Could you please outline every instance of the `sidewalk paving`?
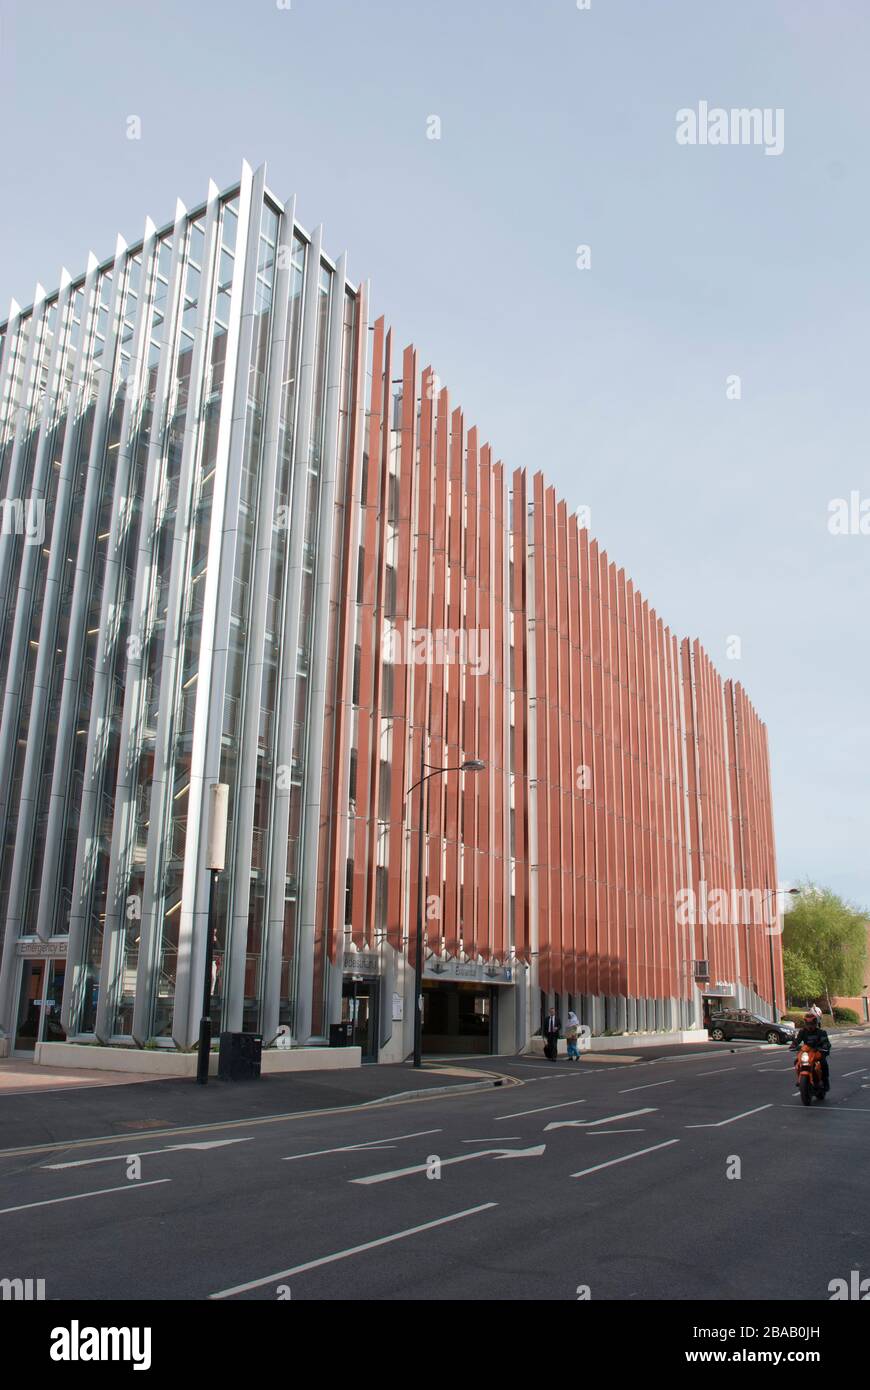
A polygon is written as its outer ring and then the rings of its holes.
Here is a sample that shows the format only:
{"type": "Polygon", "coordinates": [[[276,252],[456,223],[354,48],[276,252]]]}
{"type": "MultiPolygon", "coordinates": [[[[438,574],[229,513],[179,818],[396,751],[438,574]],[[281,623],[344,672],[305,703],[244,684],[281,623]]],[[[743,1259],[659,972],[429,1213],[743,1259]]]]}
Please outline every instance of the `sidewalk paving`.
{"type": "Polygon", "coordinates": [[[114,1086],[122,1084],[153,1081],[153,1073],[123,1073],[92,1069],[50,1068],[19,1058],[2,1058],[0,1062],[0,1099],[11,1094],[18,1095],[95,1086],[114,1086]]]}

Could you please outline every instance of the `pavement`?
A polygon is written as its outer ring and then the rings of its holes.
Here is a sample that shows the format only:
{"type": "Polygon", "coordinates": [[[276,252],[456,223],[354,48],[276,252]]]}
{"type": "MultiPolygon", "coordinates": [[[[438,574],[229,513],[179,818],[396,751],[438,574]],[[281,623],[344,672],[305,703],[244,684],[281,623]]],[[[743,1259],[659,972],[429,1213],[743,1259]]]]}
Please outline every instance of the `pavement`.
{"type": "Polygon", "coordinates": [[[151,1073],[135,1073],[107,1072],[101,1069],[69,1068],[52,1068],[19,1058],[1,1058],[0,1063],[0,1098],[8,1094],[20,1095],[31,1092],[44,1093],[53,1090],[78,1089],[91,1086],[115,1086],[121,1084],[132,1084],[155,1079],[151,1073]]]}
{"type": "Polygon", "coordinates": [[[870,1268],[870,1036],[838,1036],[832,1058],[833,1089],[826,1103],[804,1108],[795,1093],[787,1049],[755,1044],[716,1044],[608,1066],[531,1058],[452,1059],[446,1072],[383,1067],[313,1078],[270,1078],[246,1086],[202,1088],[172,1080],[137,1086],[6,1098],[0,1106],[29,1114],[5,1118],[0,1170],[0,1277],[45,1277],[47,1299],[106,1300],[564,1300],[591,1299],[684,1300],[830,1300],[829,1282],[870,1268]],[[823,1190],[815,1195],[803,1183],[823,1174],[823,1190]],[[503,1082],[469,1088],[470,1080],[503,1082]]]}

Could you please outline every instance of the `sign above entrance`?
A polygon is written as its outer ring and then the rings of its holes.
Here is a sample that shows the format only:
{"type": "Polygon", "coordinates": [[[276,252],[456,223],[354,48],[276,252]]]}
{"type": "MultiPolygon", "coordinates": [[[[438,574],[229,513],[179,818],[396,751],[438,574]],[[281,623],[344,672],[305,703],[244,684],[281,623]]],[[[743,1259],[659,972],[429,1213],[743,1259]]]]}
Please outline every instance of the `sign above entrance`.
{"type": "Polygon", "coordinates": [[[357,951],[345,951],[343,961],[343,972],[358,975],[379,976],[381,972],[380,961],[377,953],[368,953],[357,951]]]}
{"type": "Polygon", "coordinates": [[[16,947],[16,953],[19,957],[36,958],[50,957],[55,958],[62,958],[67,956],[68,944],[68,937],[50,939],[46,941],[39,939],[18,941],[16,947]]]}
{"type": "Polygon", "coordinates": [[[498,966],[493,963],[461,961],[431,958],[426,961],[424,969],[424,978],[438,980],[469,980],[486,984],[508,984],[513,983],[512,967],[508,966],[498,966]]]}

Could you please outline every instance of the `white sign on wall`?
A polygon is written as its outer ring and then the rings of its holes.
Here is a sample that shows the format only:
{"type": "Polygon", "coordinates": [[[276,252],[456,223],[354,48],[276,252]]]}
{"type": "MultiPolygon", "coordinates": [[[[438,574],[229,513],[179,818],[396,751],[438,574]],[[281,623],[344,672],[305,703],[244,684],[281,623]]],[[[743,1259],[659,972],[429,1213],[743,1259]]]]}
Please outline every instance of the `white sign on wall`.
{"type": "Polygon", "coordinates": [[[68,938],[53,938],[48,940],[19,941],[16,945],[16,955],[31,958],[54,957],[67,957],[68,938]]]}

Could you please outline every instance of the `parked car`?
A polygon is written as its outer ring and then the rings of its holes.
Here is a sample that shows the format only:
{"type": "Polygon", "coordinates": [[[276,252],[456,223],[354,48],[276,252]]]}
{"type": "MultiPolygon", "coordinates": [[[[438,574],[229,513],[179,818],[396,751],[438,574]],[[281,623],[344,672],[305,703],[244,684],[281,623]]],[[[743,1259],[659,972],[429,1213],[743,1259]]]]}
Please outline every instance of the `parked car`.
{"type": "Polygon", "coordinates": [[[745,1010],[722,1010],[711,1014],[707,1027],[710,1040],[718,1041],[739,1039],[765,1041],[772,1044],[787,1044],[793,1042],[796,1031],[794,1025],[789,1022],[777,1023],[745,1010]]]}

